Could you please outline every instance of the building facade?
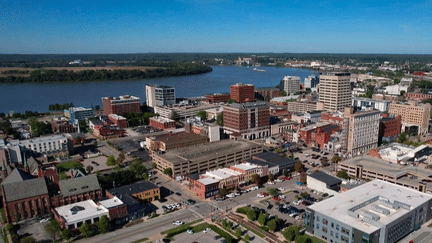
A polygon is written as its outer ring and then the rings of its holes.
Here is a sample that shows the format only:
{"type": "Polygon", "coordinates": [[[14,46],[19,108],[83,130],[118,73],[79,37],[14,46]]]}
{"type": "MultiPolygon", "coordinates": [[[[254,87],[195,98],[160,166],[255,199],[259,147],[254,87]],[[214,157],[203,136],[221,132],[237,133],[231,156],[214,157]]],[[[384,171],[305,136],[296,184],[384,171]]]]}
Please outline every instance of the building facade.
{"type": "Polygon", "coordinates": [[[149,125],[158,129],[164,130],[171,129],[175,129],[176,127],[176,122],[173,120],[166,118],[158,116],[156,117],[151,117],[149,120],[149,125]]]}
{"type": "Polygon", "coordinates": [[[279,97],[280,95],[280,91],[278,88],[270,87],[268,88],[255,88],[255,98],[259,100],[266,100],[271,99],[275,97],[279,97]]]}
{"type": "Polygon", "coordinates": [[[231,99],[233,99],[237,102],[241,103],[245,102],[249,102],[253,101],[255,97],[255,92],[254,94],[255,89],[253,84],[248,84],[238,83],[234,85],[231,85],[230,91],[231,93],[231,99]]]}
{"type": "Polygon", "coordinates": [[[287,95],[294,94],[300,91],[300,77],[296,76],[284,76],[280,83],[280,87],[281,91],[285,91],[287,95]]]}
{"type": "Polygon", "coordinates": [[[120,128],[125,129],[123,128],[128,128],[128,124],[126,118],[123,117],[119,115],[115,114],[111,114],[107,116],[109,117],[108,118],[113,124],[117,125],[120,128]]]}
{"type": "Polygon", "coordinates": [[[416,93],[407,93],[405,94],[404,95],[405,99],[410,100],[416,100],[420,101],[432,99],[432,94],[416,93]]]}
{"type": "Polygon", "coordinates": [[[163,106],[172,105],[176,103],[175,88],[170,86],[158,85],[151,85],[147,84],[145,87],[146,97],[146,103],[148,107],[163,106]]]}
{"type": "Polygon", "coordinates": [[[371,111],[361,112],[355,112],[354,114],[353,108],[345,108],[343,138],[345,142],[343,149],[345,149],[348,156],[359,155],[368,152],[371,148],[375,148],[378,146],[379,130],[379,125],[381,117],[380,112],[375,110],[371,111]]]}
{"type": "Polygon", "coordinates": [[[360,97],[352,97],[352,106],[356,109],[364,110],[371,109],[376,109],[382,112],[386,112],[389,110],[390,104],[393,102],[386,100],[382,100],[372,99],[360,97]]]}
{"type": "Polygon", "coordinates": [[[352,101],[351,100],[352,96],[350,84],[350,73],[325,73],[320,76],[319,101],[324,103],[324,110],[333,112],[338,111],[343,111],[345,107],[350,107],[352,101]]]}
{"type": "Polygon", "coordinates": [[[431,110],[431,104],[419,104],[415,101],[411,101],[406,104],[402,104],[392,103],[390,104],[389,113],[398,116],[402,116],[402,131],[404,131],[406,126],[407,127],[414,125],[418,127],[418,134],[426,134],[428,131],[430,114],[431,110]]]}
{"type": "Polygon", "coordinates": [[[313,91],[317,89],[316,88],[319,83],[320,79],[319,75],[311,75],[306,78],[305,77],[304,83],[304,87],[305,89],[309,88],[313,91]]]}
{"type": "Polygon", "coordinates": [[[400,135],[401,131],[402,123],[401,116],[391,117],[390,117],[388,113],[383,113],[381,118],[380,123],[379,137],[381,141],[392,142],[400,135]]]}
{"type": "Polygon", "coordinates": [[[79,121],[86,120],[84,121],[88,120],[88,118],[94,117],[94,110],[91,108],[76,107],[72,107],[67,110],[67,111],[69,114],[71,121],[72,124],[78,124],[79,121]]]}
{"type": "Polygon", "coordinates": [[[268,104],[261,102],[253,102],[255,103],[234,104],[224,107],[223,116],[224,125],[224,129],[226,133],[231,134],[236,134],[240,135],[243,139],[251,139],[264,138],[270,136],[270,112],[268,104]]]}
{"type": "Polygon", "coordinates": [[[104,115],[115,114],[120,115],[124,113],[137,113],[141,112],[140,107],[140,98],[138,97],[127,95],[122,95],[124,96],[114,97],[103,97],[102,99],[103,109],[103,113],[104,115]]]}
{"type": "Polygon", "coordinates": [[[215,103],[226,102],[231,98],[231,94],[229,93],[215,93],[213,94],[209,94],[205,95],[211,103],[215,103]]]}
{"type": "Polygon", "coordinates": [[[298,112],[302,113],[307,112],[314,110],[317,110],[317,103],[313,102],[306,102],[298,101],[295,101],[291,102],[287,102],[287,107],[288,111],[293,112],[298,112]]]}

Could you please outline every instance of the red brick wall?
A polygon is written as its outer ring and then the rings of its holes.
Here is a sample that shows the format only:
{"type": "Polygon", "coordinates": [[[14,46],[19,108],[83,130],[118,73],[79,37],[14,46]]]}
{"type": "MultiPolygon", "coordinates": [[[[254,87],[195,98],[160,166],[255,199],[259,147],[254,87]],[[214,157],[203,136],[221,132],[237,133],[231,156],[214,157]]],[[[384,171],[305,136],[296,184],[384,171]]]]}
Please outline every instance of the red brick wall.
{"type": "Polygon", "coordinates": [[[127,216],[128,214],[127,208],[126,204],[124,204],[114,208],[110,208],[109,211],[110,220],[118,219],[119,218],[123,218],[127,216]]]}
{"type": "Polygon", "coordinates": [[[150,119],[149,124],[149,125],[158,129],[164,130],[167,129],[175,128],[176,126],[176,122],[167,122],[165,123],[156,121],[152,119],[150,119]]]}
{"type": "Polygon", "coordinates": [[[10,223],[15,222],[40,216],[50,213],[50,199],[47,194],[34,197],[28,198],[6,203],[4,199],[5,213],[9,224],[10,223]]]}
{"type": "Polygon", "coordinates": [[[330,134],[326,133],[317,133],[315,136],[315,142],[321,147],[319,148],[324,148],[324,144],[328,143],[330,139],[330,134]]]}
{"type": "Polygon", "coordinates": [[[432,94],[415,93],[407,93],[405,95],[404,93],[404,97],[407,99],[418,100],[425,100],[432,99],[432,94]]]}
{"type": "Polygon", "coordinates": [[[401,116],[397,116],[395,119],[387,121],[381,122],[382,134],[383,137],[391,137],[399,135],[401,131],[401,116]]]}
{"type": "Polygon", "coordinates": [[[231,95],[229,94],[214,95],[208,94],[210,95],[205,95],[209,100],[212,103],[226,102],[230,99],[231,95]]]}
{"type": "Polygon", "coordinates": [[[237,102],[246,102],[253,101],[254,99],[254,86],[252,85],[248,85],[242,86],[232,85],[231,88],[231,99],[233,99],[237,102]]]}

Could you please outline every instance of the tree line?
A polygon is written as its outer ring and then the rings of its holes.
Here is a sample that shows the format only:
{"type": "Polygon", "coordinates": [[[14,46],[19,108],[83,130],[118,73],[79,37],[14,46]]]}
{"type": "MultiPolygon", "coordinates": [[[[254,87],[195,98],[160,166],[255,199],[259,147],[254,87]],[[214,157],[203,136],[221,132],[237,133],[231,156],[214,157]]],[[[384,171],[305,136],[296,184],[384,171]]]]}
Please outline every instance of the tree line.
{"type": "Polygon", "coordinates": [[[165,68],[159,68],[143,70],[133,69],[135,70],[85,70],[76,72],[65,70],[35,70],[30,73],[29,77],[20,77],[14,76],[0,77],[0,83],[26,83],[61,82],[84,81],[93,81],[116,80],[138,79],[151,78],[177,76],[180,76],[207,73],[212,71],[211,67],[202,64],[190,63],[178,64],[174,66],[170,66],[165,68]]]}
{"type": "Polygon", "coordinates": [[[60,104],[56,103],[54,104],[50,104],[48,110],[51,111],[59,111],[63,110],[71,108],[69,107],[74,107],[73,103],[68,103],[60,104]]]}

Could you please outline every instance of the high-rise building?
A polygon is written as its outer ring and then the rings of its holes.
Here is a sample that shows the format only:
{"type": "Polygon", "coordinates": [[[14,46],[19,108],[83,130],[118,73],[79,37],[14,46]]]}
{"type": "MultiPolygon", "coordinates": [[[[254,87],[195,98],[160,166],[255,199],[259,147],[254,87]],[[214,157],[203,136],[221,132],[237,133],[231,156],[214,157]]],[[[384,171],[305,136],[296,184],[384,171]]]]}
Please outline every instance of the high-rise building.
{"type": "Polygon", "coordinates": [[[146,102],[147,106],[152,108],[156,106],[162,106],[171,105],[176,103],[175,88],[170,86],[158,85],[151,85],[147,84],[145,87],[146,91],[146,102]]]}
{"type": "Polygon", "coordinates": [[[224,129],[226,133],[240,135],[245,139],[251,139],[264,138],[270,136],[270,112],[268,104],[261,102],[255,102],[251,103],[234,103],[228,106],[224,107],[223,115],[224,125],[224,129]]]}
{"type": "Polygon", "coordinates": [[[254,100],[255,95],[254,91],[255,89],[253,84],[248,84],[238,83],[234,85],[231,85],[231,90],[230,88],[231,94],[231,99],[233,99],[237,102],[241,102],[239,103],[245,102],[249,102],[254,100]]]}
{"type": "Polygon", "coordinates": [[[392,103],[390,104],[389,113],[399,117],[399,114],[402,118],[402,131],[408,130],[407,127],[418,126],[418,134],[424,134],[428,132],[429,121],[431,109],[432,106],[429,103],[420,105],[415,101],[411,101],[406,104],[400,104],[392,103]]]}
{"type": "Polygon", "coordinates": [[[287,95],[294,94],[300,91],[300,77],[296,76],[286,76],[281,80],[280,85],[280,87],[281,91],[285,91],[287,95]]]}
{"type": "Polygon", "coordinates": [[[306,78],[305,77],[304,84],[304,88],[307,89],[305,88],[310,88],[311,90],[316,88],[317,84],[318,84],[320,79],[319,75],[311,75],[306,78]]]}
{"type": "Polygon", "coordinates": [[[140,98],[138,97],[127,95],[122,95],[124,96],[114,97],[103,97],[102,99],[103,107],[103,111],[104,115],[115,114],[120,115],[124,113],[137,113],[141,112],[140,107],[140,98]]]}
{"type": "Polygon", "coordinates": [[[353,108],[347,107],[345,109],[344,118],[343,143],[342,147],[346,152],[348,156],[359,155],[368,152],[371,148],[375,148],[378,146],[379,130],[379,125],[381,117],[380,111],[376,110],[361,112],[353,112],[353,108]]]}
{"type": "Polygon", "coordinates": [[[343,111],[345,107],[350,107],[352,100],[352,93],[350,87],[350,73],[340,72],[342,73],[325,73],[320,76],[319,101],[324,103],[324,110],[335,112],[336,111],[343,111]]]}

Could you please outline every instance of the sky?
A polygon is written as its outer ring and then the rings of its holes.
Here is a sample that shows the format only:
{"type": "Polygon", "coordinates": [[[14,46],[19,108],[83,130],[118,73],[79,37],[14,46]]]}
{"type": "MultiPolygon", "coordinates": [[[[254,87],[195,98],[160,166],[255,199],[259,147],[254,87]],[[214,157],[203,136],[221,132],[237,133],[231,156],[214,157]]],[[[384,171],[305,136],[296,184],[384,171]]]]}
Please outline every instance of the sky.
{"type": "Polygon", "coordinates": [[[412,54],[432,54],[432,0],[422,1],[353,0],[349,1],[268,0],[264,1],[214,0],[165,0],[87,1],[38,0],[30,1],[0,0],[0,54],[69,54],[96,53],[203,52],[226,53],[234,52],[273,53],[379,53],[412,54]]]}

